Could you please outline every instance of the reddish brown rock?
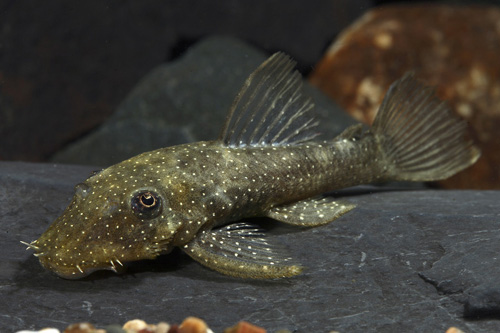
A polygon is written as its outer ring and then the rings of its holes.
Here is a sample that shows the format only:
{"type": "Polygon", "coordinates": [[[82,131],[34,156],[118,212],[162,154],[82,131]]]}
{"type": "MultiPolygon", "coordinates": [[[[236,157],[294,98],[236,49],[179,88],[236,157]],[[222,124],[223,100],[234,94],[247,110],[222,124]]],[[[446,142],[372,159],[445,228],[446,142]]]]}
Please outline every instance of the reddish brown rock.
{"type": "Polygon", "coordinates": [[[202,320],[198,318],[194,317],[187,317],[181,324],[178,331],[181,333],[207,333],[208,329],[208,327],[206,323],[202,320]]]}
{"type": "Polygon", "coordinates": [[[64,330],[64,333],[92,333],[96,331],[96,329],[92,324],[84,322],[85,323],[76,323],[69,326],[64,330]]]}
{"type": "Polygon", "coordinates": [[[245,321],[240,321],[234,326],[225,330],[224,333],[266,333],[266,330],[262,328],[249,323],[245,321]]]}
{"type": "Polygon", "coordinates": [[[441,98],[447,100],[456,113],[467,120],[473,129],[472,135],[478,142],[484,154],[475,165],[440,184],[448,188],[500,188],[500,137],[496,131],[500,128],[500,25],[500,7],[465,7],[421,4],[421,5],[380,7],[367,13],[342,33],[319,63],[310,77],[310,81],[335,100],[357,119],[370,124],[390,84],[408,71],[415,71],[417,77],[437,87],[437,95],[441,98]]]}

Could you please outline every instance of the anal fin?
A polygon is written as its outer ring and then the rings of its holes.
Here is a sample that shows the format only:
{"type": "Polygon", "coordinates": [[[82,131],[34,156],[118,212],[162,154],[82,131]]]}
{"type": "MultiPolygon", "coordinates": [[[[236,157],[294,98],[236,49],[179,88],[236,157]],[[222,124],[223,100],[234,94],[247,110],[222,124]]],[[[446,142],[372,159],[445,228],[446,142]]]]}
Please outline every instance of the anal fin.
{"type": "Polygon", "coordinates": [[[312,227],[327,224],[338,218],[353,209],[356,205],[343,201],[338,201],[330,197],[317,197],[300,201],[287,205],[275,207],[268,211],[266,216],[285,223],[296,225],[312,227]]]}
{"type": "Polygon", "coordinates": [[[286,255],[286,251],[278,246],[269,244],[265,238],[261,230],[252,225],[245,223],[235,223],[219,229],[210,231],[204,231],[189,243],[182,248],[189,256],[203,265],[214,270],[227,275],[243,278],[263,279],[288,277],[296,275],[302,271],[302,267],[292,263],[290,258],[286,255]]]}

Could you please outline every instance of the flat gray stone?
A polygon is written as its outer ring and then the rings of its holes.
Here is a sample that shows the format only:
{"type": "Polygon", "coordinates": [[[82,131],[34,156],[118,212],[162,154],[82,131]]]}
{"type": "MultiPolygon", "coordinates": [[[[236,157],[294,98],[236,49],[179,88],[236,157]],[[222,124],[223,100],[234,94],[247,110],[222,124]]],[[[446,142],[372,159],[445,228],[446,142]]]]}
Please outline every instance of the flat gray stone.
{"type": "MultiPolygon", "coordinates": [[[[255,70],[269,55],[237,39],[226,37],[210,37],[198,43],[190,49],[177,61],[159,66],[141,80],[120,105],[116,113],[98,129],[55,155],[52,160],[61,163],[108,166],[143,152],[167,146],[194,141],[213,140],[217,138],[233,101],[249,74],[255,70]]],[[[345,128],[355,122],[330,99],[304,81],[306,93],[313,99],[316,105],[316,112],[321,123],[319,130],[329,138],[338,134],[345,128]]]]}
{"type": "MultiPolygon", "coordinates": [[[[500,319],[500,283],[497,279],[500,275],[500,254],[499,250],[500,238],[500,212],[496,214],[484,214],[472,215],[468,224],[475,226],[471,228],[451,228],[448,232],[447,237],[440,242],[445,254],[429,269],[422,272],[421,276],[427,281],[434,285],[439,293],[450,296],[465,304],[465,316],[472,318],[495,317],[500,319]]],[[[452,227],[454,217],[450,215],[448,224],[452,227]]]]}
{"type": "MultiPolygon", "coordinates": [[[[471,319],[480,319],[491,318],[500,319],[500,284],[496,282],[493,284],[485,283],[475,287],[469,288],[464,308],[464,316],[471,319]]],[[[489,277],[493,276],[491,273],[489,277]]]]}
{"type": "MultiPolygon", "coordinates": [[[[440,260],[435,263],[431,269],[422,272],[422,276],[430,282],[435,285],[439,292],[449,295],[462,293],[471,286],[476,286],[493,281],[495,285],[499,283],[491,279],[491,276],[500,276],[500,254],[497,250],[495,245],[500,243],[500,228],[494,229],[491,228],[493,221],[481,221],[475,222],[476,218],[474,216],[470,222],[475,224],[475,230],[470,230],[467,232],[455,232],[455,230],[450,230],[449,236],[440,243],[444,247],[445,254],[440,260]],[[482,268],[487,265],[491,265],[486,275],[483,274],[482,268]]],[[[496,223],[500,223],[500,214],[497,216],[496,223]]]]}
{"type": "MultiPolygon", "coordinates": [[[[477,286],[493,286],[498,279],[497,256],[500,251],[500,242],[496,241],[500,226],[498,207],[500,191],[392,190],[366,186],[349,189],[333,194],[357,204],[357,208],[329,225],[310,229],[292,228],[265,220],[255,221],[270,231],[270,241],[285,243],[294,258],[308,267],[303,274],[295,278],[272,281],[253,281],[230,278],[204,268],[179,251],[152,261],[145,261],[131,264],[127,273],[119,276],[109,272],[100,272],[81,280],[63,280],[41,267],[36,258],[18,242],[35,240],[63,210],[71,198],[74,184],[85,179],[94,168],[55,165],[0,162],[0,216],[2,229],[0,239],[3,249],[0,259],[0,332],[53,326],[62,329],[74,322],[89,321],[99,327],[115,324],[122,324],[131,319],[140,318],[152,323],[163,321],[178,323],[190,315],[202,317],[216,333],[243,319],[274,332],[279,329],[303,332],[326,332],[333,330],[344,332],[374,331],[383,332],[444,332],[448,326],[456,326],[467,332],[495,332],[500,330],[500,320],[464,320],[464,303],[477,286]],[[461,287],[449,287],[449,293],[429,282],[431,278],[436,281],[450,280],[461,287]],[[454,266],[464,257],[460,271],[454,266]]],[[[475,292],[475,303],[499,306],[494,294],[475,292]]]]}

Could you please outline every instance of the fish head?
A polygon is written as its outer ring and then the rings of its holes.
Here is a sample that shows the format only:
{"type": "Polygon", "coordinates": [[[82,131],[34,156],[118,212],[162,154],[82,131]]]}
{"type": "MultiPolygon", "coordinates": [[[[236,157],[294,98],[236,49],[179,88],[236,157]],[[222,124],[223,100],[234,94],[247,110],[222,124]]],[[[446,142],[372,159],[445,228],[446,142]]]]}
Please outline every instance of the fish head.
{"type": "Polygon", "coordinates": [[[152,176],[148,166],[128,160],[104,170],[75,186],[75,193],[71,202],[62,215],[57,218],[39,239],[28,245],[35,253],[44,267],[54,272],[61,277],[71,279],[81,278],[97,270],[112,270],[116,272],[123,270],[123,262],[154,258],[160,254],[167,253],[172,249],[171,242],[180,225],[176,216],[169,207],[167,198],[158,175],[152,176]],[[129,168],[133,174],[128,173],[129,168]]]}

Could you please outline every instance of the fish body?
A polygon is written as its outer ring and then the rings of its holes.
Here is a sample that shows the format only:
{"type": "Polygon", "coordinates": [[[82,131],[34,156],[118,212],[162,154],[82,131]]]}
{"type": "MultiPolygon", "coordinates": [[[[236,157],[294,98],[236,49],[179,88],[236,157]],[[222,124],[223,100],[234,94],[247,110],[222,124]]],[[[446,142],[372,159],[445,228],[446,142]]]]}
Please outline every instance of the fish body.
{"type": "Polygon", "coordinates": [[[283,54],[277,53],[267,60],[250,76],[234,102],[219,139],[164,148],[142,154],[102,170],[76,186],[73,200],[65,211],[39,239],[27,245],[34,250],[42,265],[64,278],[79,278],[101,269],[119,270],[124,262],[153,258],[179,247],[201,264],[225,274],[247,278],[276,278],[297,275],[303,268],[288,257],[285,250],[268,242],[261,230],[245,222],[236,222],[250,217],[267,216],[285,223],[302,226],[316,226],[329,223],[354,208],[353,204],[321,196],[324,192],[365,183],[393,180],[425,181],[446,178],[475,162],[479,155],[478,149],[464,138],[465,124],[451,115],[445,105],[435,98],[430,90],[408,76],[395,83],[387,95],[372,128],[366,130],[360,125],[352,126],[334,140],[316,141],[313,104],[302,92],[300,74],[291,71],[294,63],[283,54]]]}

